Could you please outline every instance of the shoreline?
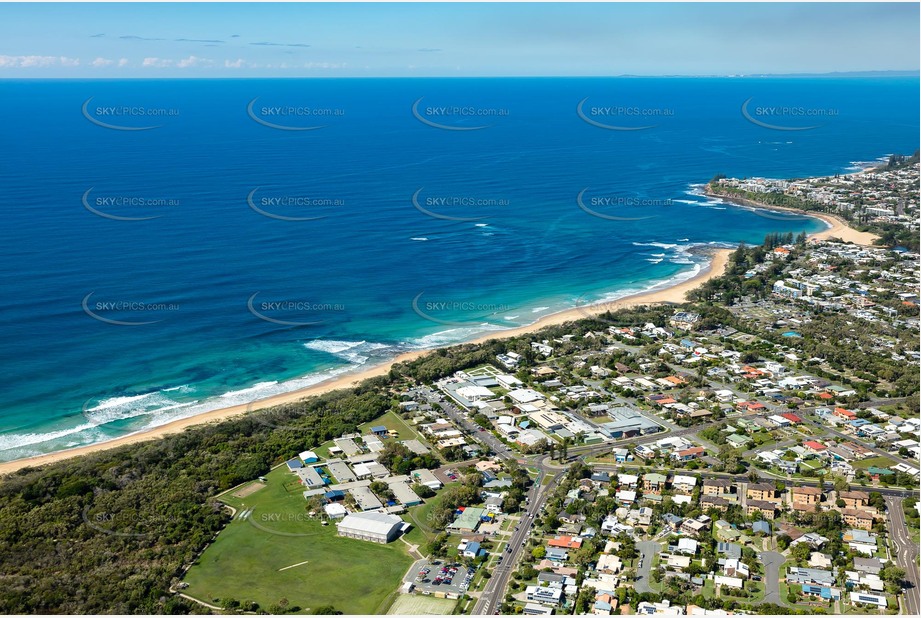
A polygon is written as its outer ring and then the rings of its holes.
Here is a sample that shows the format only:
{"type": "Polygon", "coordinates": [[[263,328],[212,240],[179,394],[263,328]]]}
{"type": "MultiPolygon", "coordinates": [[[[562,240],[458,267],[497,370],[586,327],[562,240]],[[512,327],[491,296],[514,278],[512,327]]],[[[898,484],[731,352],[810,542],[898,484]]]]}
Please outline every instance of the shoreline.
{"type": "MultiPolygon", "coordinates": [[[[613,310],[653,304],[679,304],[685,302],[685,294],[711,279],[722,275],[725,271],[732,249],[711,249],[704,250],[710,257],[708,264],[692,277],[665,288],[632,294],[621,298],[563,310],[542,317],[530,324],[501,331],[482,334],[471,339],[429,349],[404,352],[387,361],[325,380],[309,387],[280,394],[260,400],[210,411],[110,440],[71,449],[0,463],[0,476],[12,473],[23,468],[41,466],[121,446],[144,442],[180,432],[190,427],[224,420],[251,412],[354,386],[367,379],[387,374],[393,365],[417,359],[440,348],[466,344],[479,344],[489,340],[506,339],[533,332],[545,327],[583,319],[613,310]]],[[[709,197],[718,198],[738,206],[796,213],[822,220],[828,225],[828,229],[808,235],[811,240],[825,240],[835,238],[865,246],[871,246],[876,234],[854,230],[842,219],[830,214],[805,211],[800,209],[763,204],[755,201],[716,194],[704,189],[703,194],[709,197]]],[[[854,174],[867,172],[863,170],[854,174]]]]}
{"type": "MultiPolygon", "coordinates": [[[[354,386],[367,379],[387,374],[394,365],[416,359],[433,352],[436,348],[404,352],[387,361],[328,379],[306,388],[295,390],[245,404],[239,404],[172,421],[162,425],[98,443],[0,463],[0,475],[9,474],[23,468],[41,466],[121,446],[144,442],[180,432],[190,427],[224,420],[251,412],[354,386]]],[[[489,340],[506,339],[539,330],[544,327],[587,318],[616,309],[653,304],[677,304],[685,302],[685,293],[724,273],[732,249],[705,249],[710,258],[707,263],[696,275],[669,287],[637,293],[620,298],[567,309],[543,316],[531,324],[483,334],[470,339],[438,347],[449,347],[466,344],[479,344],[489,340]]]]}
{"type": "MultiPolygon", "coordinates": [[[[879,247],[871,243],[879,236],[868,232],[862,232],[851,228],[845,220],[835,215],[804,210],[796,208],[766,204],[746,198],[711,192],[707,186],[701,193],[706,196],[720,199],[734,205],[780,212],[789,212],[821,220],[828,225],[828,229],[808,235],[811,240],[828,240],[835,238],[858,245],[872,247],[879,247]]],[[[868,170],[863,170],[852,174],[862,174],[868,170]]]]}

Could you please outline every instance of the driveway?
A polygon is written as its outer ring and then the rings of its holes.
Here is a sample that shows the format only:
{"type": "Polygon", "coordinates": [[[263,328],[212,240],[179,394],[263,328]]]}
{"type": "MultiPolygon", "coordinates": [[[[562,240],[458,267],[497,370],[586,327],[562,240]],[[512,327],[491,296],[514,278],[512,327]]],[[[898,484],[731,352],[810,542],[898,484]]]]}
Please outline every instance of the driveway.
{"type": "Polygon", "coordinates": [[[639,593],[643,593],[654,592],[649,586],[649,578],[654,556],[661,552],[661,546],[658,542],[652,541],[637,542],[636,546],[641,555],[642,567],[637,569],[637,579],[634,584],[634,589],[639,593]]]}
{"type": "Polygon", "coordinates": [[[765,587],[765,593],[764,602],[780,605],[786,605],[786,601],[780,598],[779,587],[779,572],[781,567],[785,561],[785,557],[780,553],[772,551],[767,551],[760,554],[761,561],[764,566],[765,575],[764,579],[765,587]]]}

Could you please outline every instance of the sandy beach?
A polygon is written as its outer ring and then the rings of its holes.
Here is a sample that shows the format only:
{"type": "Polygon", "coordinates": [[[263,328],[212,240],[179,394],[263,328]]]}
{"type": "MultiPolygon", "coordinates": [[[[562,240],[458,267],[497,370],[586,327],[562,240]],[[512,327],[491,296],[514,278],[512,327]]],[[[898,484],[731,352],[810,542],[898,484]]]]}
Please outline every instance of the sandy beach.
{"type": "MultiPolygon", "coordinates": [[[[95,452],[154,439],[182,431],[189,427],[219,421],[249,412],[299,400],[303,398],[353,386],[368,378],[386,375],[394,364],[412,360],[431,352],[431,350],[421,350],[402,354],[388,362],[364,368],[352,373],[348,373],[304,389],[281,394],[245,405],[237,405],[174,421],[148,430],[100,443],[29,458],[0,463],[0,475],[10,473],[25,467],[44,465],[95,452]]],[[[611,301],[573,308],[548,315],[529,325],[481,335],[468,343],[480,343],[487,340],[508,338],[535,331],[546,326],[560,324],[623,308],[649,304],[685,302],[685,294],[711,278],[723,275],[731,249],[711,250],[709,264],[695,276],[670,287],[638,294],[611,301]]],[[[816,239],[839,238],[860,244],[869,244],[875,236],[851,229],[841,220],[829,215],[806,213],[829,223],[832,227],[810,237],[816,239]]]]}
{"type": "MultiPolygon", "coordinates": [[[[878,238],[875,234],[859,231],[852,228],[842,219],[834,215],[801,210],[801,209],[764,204],[756,201],[713,193],[707,191],[703,193],[710,197],[718,198],[730,203],[743,206],[768,210],[790,212],[804,215],[822,220],[831,227],[827,229],[810,235],[810,239],[821,240],[827,240],[834,238],[860,245],[871,246],[874,240],[878,238]]],[[[854,174],[865,173],[865,170],[854,174]]]]}

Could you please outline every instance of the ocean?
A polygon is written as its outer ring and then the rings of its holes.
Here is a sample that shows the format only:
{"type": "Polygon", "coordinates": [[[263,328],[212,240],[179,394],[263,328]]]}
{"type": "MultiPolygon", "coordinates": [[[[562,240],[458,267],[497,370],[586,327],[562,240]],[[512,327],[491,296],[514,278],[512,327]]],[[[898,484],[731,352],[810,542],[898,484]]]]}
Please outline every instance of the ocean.
{"type": "Polygon", "coordinates": [[[10,460],[100,442],[202,412],[290,391],[407,351],[458,342],[486,332],[523,325],[555,311],[673,283],[692,276],[705,264],[697,248],[759,243],[768,232],[818,232],[825,224],[809,217],[771,215],[700,196],[699,187],[715,175],[797,177],[851,172],[890,153],[912,153],[918,146],[918,79],[905,78],[545,78],[527,79],[0,80],[0,173],[5,191],[5,222],[1,229],[3,319],[0,323],[0,460],[10,460]]]}

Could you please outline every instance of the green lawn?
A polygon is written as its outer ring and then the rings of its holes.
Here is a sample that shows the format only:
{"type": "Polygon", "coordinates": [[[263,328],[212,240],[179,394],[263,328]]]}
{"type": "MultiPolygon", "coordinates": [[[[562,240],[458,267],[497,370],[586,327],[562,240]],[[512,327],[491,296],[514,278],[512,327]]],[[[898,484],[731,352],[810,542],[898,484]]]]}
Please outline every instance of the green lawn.
{"type": "Polygon", "coordinates": [[[393,411],[390,411],[382,416],[368,423],[359,426],[358,432],[364,435],[370,433],[370,427],[381,425],[385,426],[389,430],[393,430],[398,432],[397,440],[403,440],[418,439],[424,443],[425,442],[418,433],[411,428],[409,424],[393,411]]]}
{"type": "Polygon", "coordinates": [[[856,468],[868,469],[869,467],[873,466],[881,468],[889,468],[897,463],[889,458],[882,456],[875,456],[877,457],[872,457],[861,460],[856,460],[851,463],[856,468]]]}
{"type": "Polygon", "coordinates": [[[284,597],[289,600],[289,607],[299,606],[303,612],[326,604],[348,614],[369,614],[385,612],[406,571],[413,561],[406,551],[406,545],[400,541],[384,545],[337,537],[335,525],[322,526],[320,522],[306,516],[304,499],[300,489],[286,490],[287,468],[281,467],[267,474],[268,486],[243,499],[225,496],[227,502],[242,509],[254,509],[248,519],[235,518],[217,537],[186,575],[186,593],[205,602],[220,605],[222,599],[232,598],[241,601],[256,601],[264,611],[284,597]]]}
{"type": "MultiPolygon", "coordinates": [[[[388,430],[394,430],[398,432],[397,440],[404,440],[417,439],[431,449],[431,444],[429,443],[405,421],[396,413],[389,411],[382,416],[370,422],[359,426],[356,432],[365,435],[369,434],[371,426],[381,425],[385,426],[388,430]]],[[[312,450],[323,460],[332,458],[328,450],[336,444],[332,439],[311,450],[312,450]]]]}

